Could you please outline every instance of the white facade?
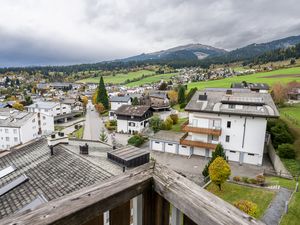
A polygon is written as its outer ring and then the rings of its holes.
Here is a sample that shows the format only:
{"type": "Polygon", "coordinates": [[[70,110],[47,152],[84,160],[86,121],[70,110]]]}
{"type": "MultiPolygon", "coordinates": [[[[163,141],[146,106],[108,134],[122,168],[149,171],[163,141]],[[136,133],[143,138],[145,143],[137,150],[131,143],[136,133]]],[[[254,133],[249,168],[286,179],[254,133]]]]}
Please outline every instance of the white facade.
{"type": "MultiPolygon", "coordinates": [[[[4,125],[0,125],[0,150],[9,150],[11,147],[28,142],[38,137],[38,121],[37,114],[30,114],[25,117],[18,127],[18,121],[13,121],[14,124],[10,125],[8,124],[4,125]]],[[[0,120],[7,120],[3,116],[0,120]]]]}
{"type": "Polygon", "coordinates": [[[115,111],[123,105],[131,105],[131,100],[129,97],[128,101],[110,101],[111,110],[109,112],[109,119],[111,120],[116,119],[115,112],[115,111]]]}
{"type": "Polygon", "coordinates": [[[41,113],[38,114],[38,118],[39,124],[38,122],[40,134],[43,135],[47,135],[52,133],[53,131],[54,133],[54,118],[55,117],[51,116],[41,113]]]}
{"type": "Polygon", "coordinates": [[[141,121],[137,121],[127,120],[117,119],[117,132],[126,133],[140,133],[148,124],[149,119],[148,119],[141,121]]]}
{"type": "Polygon", "coordinates": [[[27,110],[30,112],[40,113],[51,116],[55,117],[56,116],[67,114],[71,113],[71,106],[69,105],[56,102],[37,102],[39,103],[35,103],[27,107],[27,110]]]}

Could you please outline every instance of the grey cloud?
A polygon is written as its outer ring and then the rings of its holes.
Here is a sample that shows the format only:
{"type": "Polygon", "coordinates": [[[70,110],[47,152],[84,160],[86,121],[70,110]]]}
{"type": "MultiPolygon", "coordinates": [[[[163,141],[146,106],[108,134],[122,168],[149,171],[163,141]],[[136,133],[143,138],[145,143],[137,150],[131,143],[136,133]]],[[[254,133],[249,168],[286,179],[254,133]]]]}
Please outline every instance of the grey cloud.
{"type": "Polygon", "coordinates": [[[300,34],[300,5],[297,0],[254,0],[250,1],[232,0],[102,0],[50,0],[46,1],[30,0],[19,1],[17,6],[12,1],[4,0],[1,5],[0,11],[1,15],[0,22],[0,66],[11,65],[31,65],[66,64],[94,62],[125,57],[144,52],[150,52],[190,43],[200,43],[228,49],[232,49],[253,43],[263,42],[288,36],[300,34]]]}

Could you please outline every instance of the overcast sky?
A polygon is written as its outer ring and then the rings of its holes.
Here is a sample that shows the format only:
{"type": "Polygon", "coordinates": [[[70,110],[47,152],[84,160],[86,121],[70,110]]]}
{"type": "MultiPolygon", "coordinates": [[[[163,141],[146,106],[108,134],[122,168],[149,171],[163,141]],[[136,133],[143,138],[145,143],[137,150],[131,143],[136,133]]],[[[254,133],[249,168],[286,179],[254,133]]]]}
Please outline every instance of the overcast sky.
{"type": "Polygon", "coordinates": [[[294,35],[300,35],[300,5],[299,0],[168,0],[0,0],[0,67],[7,66],[42,65],[57,65],[96,62],[126,57],[142,53],[156,51],[190,43],[197,43],[206,44],[230,50],[252,43],[259,43],[294,35]]]}

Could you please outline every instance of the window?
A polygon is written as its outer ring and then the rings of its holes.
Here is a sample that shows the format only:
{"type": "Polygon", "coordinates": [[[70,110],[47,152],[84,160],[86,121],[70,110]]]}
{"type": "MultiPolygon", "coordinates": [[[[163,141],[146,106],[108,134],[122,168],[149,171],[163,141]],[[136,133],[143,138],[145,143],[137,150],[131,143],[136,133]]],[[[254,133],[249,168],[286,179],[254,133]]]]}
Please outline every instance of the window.
{"type": "Polygon", "coordinates": [[[35,121],[35,119],[33,119],[32,122],[33,124],[35,121]]]}
{"type": "Polygon", "coordinates": [[[228,107],[230,109],[235,109],[235,105],[231,104],[229,104],[228,107]]]}
{"type": "Polygon", "coordinates": [[[230,136],[228,135],[226,135],[225,140],[227,142],[231,141],[230,140],[230,136]]]}
{"type": "Polygon", "coordinates": [[[173,146],[173,144],[168,144],[169,146],[173,146]]]}
{"type": "Polygon", "coordinates": [[[231,128],[231,121],[227,121],[227,128],[231,128]]]}
{"type": "Polygon", "coordinates": [[[254,154],[252,153],[248,153],[248,156],[254,156],[254,154]]]}
{"type": "Polygon", "coordinates": [[[13,133],[16,134],[17,134],[17,129],[13,129],[13,133]]]}
{"type": "Polygon", "coordinates": [[[5,129],[5,133],[8,133],[9,132],[8,129],[5,129]]]}
{"type": "Polygon", "coordinates": [[[14,142],[18,142],[18,137],[14,137],[14,142]]]}
{"type": "Polygon", "coordinates": [[[155,144],[160,144],[160,142],[155,142],[155,144]]]}
{"type": "Polygon", "coordinates": [[[236,153],[236,151],[230,151],[230,153],[236,153]]]}
{"type": "Polygon", "coordinates": [[[9,141],[9,137],[6,137],[6,141],[9,141]]]}
{"type": "Polygon", "coordinates": [[[135,126],[135,123],[133,122],[129,122],[129,126],[135,127],[133,126],[135,126]]]}
{"type": "Polygon", "coordinates": [[[43,117],[44,121],[46,118],[44,115],[43,117]]]}
{"type": "Polygon", "coordinates": [[[182,148],[186,148],[186,146],[181,146],[182,148]]]}

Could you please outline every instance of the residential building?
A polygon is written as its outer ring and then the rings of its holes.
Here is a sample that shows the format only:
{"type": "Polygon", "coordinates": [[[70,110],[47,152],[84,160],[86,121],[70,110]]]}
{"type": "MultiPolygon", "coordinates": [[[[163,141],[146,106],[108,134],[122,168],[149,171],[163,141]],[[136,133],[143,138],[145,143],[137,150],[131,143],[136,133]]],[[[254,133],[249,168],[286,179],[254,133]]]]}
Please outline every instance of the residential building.
{"type": "Polygon", "coordinates": [[[66,104],[64,104],[57,102],[36,102],[26,107],[29,112],[34,112],[44,114],[55,117],[56,116],[67,114],[71,113],[71,106],[66,104]]]}
{"type": "Polygon", "coordinates": [[[10,150],[10,148],[30,141],[38,137],[39,136],[38,132],[39,132],[38,118],[36,113],[22,112],[17,110],[7,109],[1,109],[0,112],[0,150],[10,150]]]}
{"type": "Polygon", "coordinates": [[[130,96],[126,95],[124,96],[111,96],[109,102],[110,100],[110,104],[111,108],[109,112],[109,117],[110,119],[114,119],[116,118],[115,111],[120,107],[123,105],[131,105],[132,99],[130,96]]]}
{"type": "Polygon", "coordinates": [[[144,106],[146,105],[139,106],[125,105],[120,106],[115,112],[117,119],[117,132],[134,134],[132,133],[140,133],[144,128],[148,126],[149,121],[153,114],[153,113],[150,106],[144,106]]]}
{"type": "MultiPolygon", "coordinates": [[[[219,143],[223,145],[228,160],[243,163],[258,165],[262,164],[264,150],[266,131],[267,118],[278,118],[279,114],[270,94],[247,91],[239,89],[208,89],[204,91],[198,91],[187,105],[185,109],[189,114],[189,120],[182,126],[182,130],[186,133],[179,139],[179,145],[188,147],[189,155],[197,155],[207,157],[211,157],[214,150],[219,143]]],[[[157,150],[161,151],[161,148],[157,148],[158,144],[152,143],[158,140],[153,139],[150,146],[153,150],[157,150]]],[[[171,141],[162,141],[166,145],[171,141]]],[[[178,151],[174,153],[180,154],[178,151]]]]}
{"type": "Polygon", "coordinates": [[[145,105],[149,105],[155,111],[162,111],[169,110],[170,108],[170,103],[166,92],[153,92],[146,95],[141,99],[141,104],[145,105]]]}
{"type": "Polygon", "coordinates": [[[251,91],[263,93],[268,93],[268,92],[270,89],[269,85],[265,83],[249,83],[245,81],[244,81],[240,83],[233,83],[231,84],[231,88],[246,89],[250,89],[251,91]]]}
{"type": "Polygon", "coordinates": [[[292,89],[288,90],[288,94],[287,92],[289,100],[294,100],[299,101],[300,99],[300,87],[293,87],[295,88],[290,88],[292,89]]]}

